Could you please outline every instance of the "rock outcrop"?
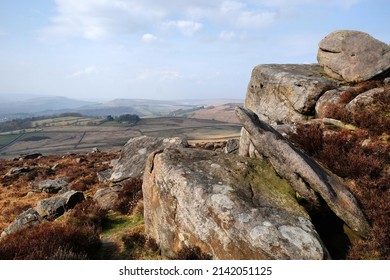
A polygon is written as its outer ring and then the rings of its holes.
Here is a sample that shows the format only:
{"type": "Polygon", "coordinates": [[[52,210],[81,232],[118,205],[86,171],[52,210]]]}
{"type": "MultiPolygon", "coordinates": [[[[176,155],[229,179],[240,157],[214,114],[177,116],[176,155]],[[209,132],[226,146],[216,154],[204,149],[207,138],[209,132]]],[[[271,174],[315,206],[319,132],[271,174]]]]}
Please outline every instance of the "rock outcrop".
{"type": "Polygon", "coordinates": [[[211,151],[196,149],[167,149],[153,153],[149,156],[144,176],[143,190],[145,213],[145,223],[147,234],[156,240],[164,256],[174,257],[182,247],[197,247],[215,259],[321,259],[328,258],[328,253],[312,224],[306,211],[296,202],[295,193],[286,181],[278,177],[272,168],[264,161],[211,151]]]}
{"type": "Polygon", "coordinates": [[[390,46],[374,38],[368,34],[360,31],[340,30],[332,33],[325,37],[319,44],[319,49],[317,57],[319,64],[324,67],[325,72],[331,77],[349,82],[360,82],[365,81],[382,74],[390,70],[390,46]]]}
{"type": "Polygon", "coordinates": [[[271,124],[284,123],[288,123],[305,120],[310,116],[314,115],[313,111],[316,103],[320,96],[326,91],[337,87],[337,83],[322,76],[322,69],[318,64],[302,65],[289,64],[285,65],[269,64],[271,65],[258,65],[253,69],[251,79],[247,90],[245,102],[245,107],[253,111],[260,116],[262,120],[271,124]]]}
{"type": "Polygon", "coordinates": [[[167,147],[187,147],[189,143],[179,138],[158,138],[145,136],[141,136],[136,138],[130,139],[122,149],[120,157],[113,167],[112,173],[110,179],[112,182],[116,183],[132,177],[142,178],[144,171],[146,162],[148,155],[154,151],[159,149],[163,149],[167,147]]]}
{"type": "Polygon", "coordinates": [[[347,224],[352,229],[362,236],[367,236],[369,225],[355,198],[344,183],[336,176],[323,169],[321,166],[309,157],[297,150],[279,133],[269,125],[259,119],[257,115],[249,110],[238,107],[236,110],[238,118],[241,120],[245,129],[250,135],[250,139],[256,149],[262,156],[266,157],[275,169],[277,173],[288,181],[295,190],[313,206],[319,206],[319,200],[318,196],[321,196],[333,212],[347,224]]]}

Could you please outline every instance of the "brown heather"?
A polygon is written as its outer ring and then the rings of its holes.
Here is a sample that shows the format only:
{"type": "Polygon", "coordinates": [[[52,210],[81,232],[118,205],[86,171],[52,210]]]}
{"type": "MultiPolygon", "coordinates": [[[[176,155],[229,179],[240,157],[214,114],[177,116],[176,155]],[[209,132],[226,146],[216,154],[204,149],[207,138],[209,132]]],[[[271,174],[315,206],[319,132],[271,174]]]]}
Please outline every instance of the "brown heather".
{"type": "Polygon", "coordinates": [[[308,154],[312,156],[333,172],[346,180],[360,203],[364,212],[370,221],[372,228],[367,239],[362,239],[352,244],[347,257],[351,259],[390,259],[390,148],[389,138],[390,124],[390,87],[386,86],[384,95],[376,95],[373,105],[368,108],[361,108],[360,112],[354,115],[348,114],[344,108],[344,104],[335,104],[333,109],[328,112],[327,116],[351,123],[359,128],[355,130],[342,129],[338,131],[326,131],[324,127],[318,123],[298,124],[295,134],[289,135],[292,142],[308,154]]]}

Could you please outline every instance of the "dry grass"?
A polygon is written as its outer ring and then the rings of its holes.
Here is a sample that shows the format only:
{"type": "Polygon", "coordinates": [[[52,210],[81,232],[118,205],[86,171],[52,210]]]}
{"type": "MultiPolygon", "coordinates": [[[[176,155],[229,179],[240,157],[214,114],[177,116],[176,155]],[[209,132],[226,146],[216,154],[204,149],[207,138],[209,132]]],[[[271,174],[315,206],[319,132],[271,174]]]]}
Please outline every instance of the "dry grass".
{"type": "Polygon", "coordinates": [[[111,160],[119,157],[118,153],[102,153],[93,153],[82,155],[48,156],[38,159],[18,161],[14,161],[0,160],[0,232],[6,227],[20,214],[25,210],[36,205],[39,200],[50,197],[52,194],[40,193],[32,193],[30,183],[35,180],[43,180],[64,177],[69,181],[71,189],[82,190],[86,196],[91,196],[100,188],[105,184],[98,182],[96,174],[97,172],[108,168],[111,160]],[[31,171],[16,177],[9,177],[4,175],[13,167],[22,167],[27,165],[31,171]],[[77,160],[82,158],[84,160],[77,160]]]}

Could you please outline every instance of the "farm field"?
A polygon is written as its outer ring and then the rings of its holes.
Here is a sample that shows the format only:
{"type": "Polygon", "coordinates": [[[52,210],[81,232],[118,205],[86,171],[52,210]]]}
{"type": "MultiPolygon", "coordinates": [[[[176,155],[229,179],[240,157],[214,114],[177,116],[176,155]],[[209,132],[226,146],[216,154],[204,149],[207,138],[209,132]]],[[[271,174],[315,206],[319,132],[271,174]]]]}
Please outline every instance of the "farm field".
{"type": "Polygon", "coordinates": [[[190,141],[213,141],[222,140],[239,137],[241,126],[237,124],[205,119],[199,119],[180,117],[171,117],[149,118],[142,119],[135,124],[130,125],[116,122],[106,122],[102,119],[83,117],[63,117],[40,120],[33,123],[34,129],[23,130],[0,133],[0,158],[7,159],[14,158],[20,155],[32,153],[53,154],[60,154],[90,152],[94,147],[104,151],[111,151],[120,150],[127,141],[131,138],[140,136],[167,137],[180,137],[190,141]]]}

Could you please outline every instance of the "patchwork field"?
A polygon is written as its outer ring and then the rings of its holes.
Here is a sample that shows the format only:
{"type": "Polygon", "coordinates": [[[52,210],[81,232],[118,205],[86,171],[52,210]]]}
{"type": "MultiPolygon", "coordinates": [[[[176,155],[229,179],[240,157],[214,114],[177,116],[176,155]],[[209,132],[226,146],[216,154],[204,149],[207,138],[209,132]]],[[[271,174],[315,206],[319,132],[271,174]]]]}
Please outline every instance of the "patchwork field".
{"type": "Polygon", "coordinates": [[[16,157],[22,154],[36,153],[49,154],[62,154],[71,153],[88,152],[95,148],[105,151],[111,151],[118,150],[131,138],[143,135],[157,137],[181,137],[190,141],[212,141],[221,140],[238,137],[240,132],[241,126],[234,123],[223,122],[215,120],[175,117],[148,118],[142,119],[135,124],[127,124],[115,122],[105,122],[101,119],[81,117],[64,117],[60,118],[53,118],[41,120],[33,123],[34,129],[22,130],[0,133],[0,158],[7,159],[16,157]]]}

